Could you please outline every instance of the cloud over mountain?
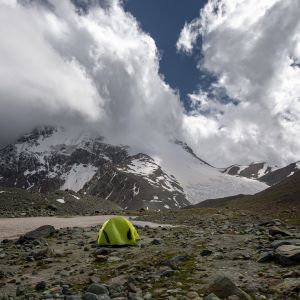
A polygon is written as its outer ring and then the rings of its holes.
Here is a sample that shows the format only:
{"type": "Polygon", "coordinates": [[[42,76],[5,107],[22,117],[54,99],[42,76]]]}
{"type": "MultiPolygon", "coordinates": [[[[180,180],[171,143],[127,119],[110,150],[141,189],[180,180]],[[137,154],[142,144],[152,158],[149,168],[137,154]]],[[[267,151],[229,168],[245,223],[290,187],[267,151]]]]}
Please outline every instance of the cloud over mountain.
{"type": "Polygon", "coordinates": [[[194,144],[199,146],[204,153],[209,151],[210,155],[221,158],[219,152],[228,161],[233,155],[238,162],[269,159],[272,163],[280,163],[298,160],[300,156],[300,140],[296,138],[300,131],[300,70],[299,66],[300,56],[300,2],[296,0],[266,0],[262,1],[250,0],[209,0],[198,18],[184,25],[177,44],[177,49],[191,55],[199,37],[202,36],[202,58],[198,62],[198,67],[216,76],[218,81],[213,84],[209,91],[199,90],[190,95],[194,108],[190,115],[185,117],[187,132],[194,144]],[[232,101],[223,101],[218,92],[222,88],[232,101]]]}
{"type": "Polygon", "coordinates": [[[0,62],[1,66],[0,75],[0,139],[4,140],[12,135],[17,135],[37,125],[46,123],[51,125],[75,123],[91,125],[103,134],[108,134],[115,137],[130,139],[145,139],[158,133],[172,136],[180,130],[183,112],[178,95],[164,82],[159,73],[159,56],[154,40],[147,34],[141,31],[137,22],[133,16],[125,12],[118,0],[108,2],[102,1],[100,6],[97,1],[62,1],[58,0],[38,1],[1,1],[0,18],[0,62]]]}
{"type": "Polygon", "coordinates": [[[191,55],[201,35],[203,41],[202,48],[203,57],[198,63],[198,67],[214,75],[218,79],[209,90],[191,91],[191,112],[185,112],[177,92],[171,89],[159,72],[160,54],[152,37],[141,29],[136,19],[124,10],[121,0],[90,0],[0,0],[0,146],[38,125],[74,125],[88,127],[123,144],[134,144],[145,148],[160,143],[156,140],[186,139],[202,158],[217,166],[233,163],[248,163],[253,160],[268,160],[271,164],[298,160],[300,156],[300,141],[296,137],[300,129],[300,23],[299,19],[300,5],[299,0],[266,0],[258,2],[254,0],[210,0],[201,12],[200,16],[184,27],[177,44],[178,49],[191,55]]]}

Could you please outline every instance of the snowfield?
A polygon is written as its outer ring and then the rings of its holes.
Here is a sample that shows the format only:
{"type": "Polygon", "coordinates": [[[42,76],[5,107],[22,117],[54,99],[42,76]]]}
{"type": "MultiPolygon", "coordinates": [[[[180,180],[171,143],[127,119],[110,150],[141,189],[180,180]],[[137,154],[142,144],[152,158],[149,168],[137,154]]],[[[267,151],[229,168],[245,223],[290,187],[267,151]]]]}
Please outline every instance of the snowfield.
{"type": "Polygon", "coordinates": [[[192,156],[179,145],[175,144],[171,144],[168,146],[159,148],[168,150],[147,154],[153,157],[154,159],[169,176],[173,175],[183,188],[187,196],[187,199],[193,204],[195,204],[205,200],[230,196],[241,194],[254,194],[268,188],[269,186],[258,181],[245,178],[236,177],[221,173],[218,169],[211,167],[192,156]]]}
{"type": "Polygon", "coordinates": [[[75,163],[70,171],[62,176],[62,177],[65,181],[65,183],[61,186],[61,190],[64,190],[69,189],[74,191],[77,192],[82,189],[85,184],[91,180],[97,171],[97,168],[91,165],[92,164],[86,165],[80,164],[76,165],[75,163]]]}

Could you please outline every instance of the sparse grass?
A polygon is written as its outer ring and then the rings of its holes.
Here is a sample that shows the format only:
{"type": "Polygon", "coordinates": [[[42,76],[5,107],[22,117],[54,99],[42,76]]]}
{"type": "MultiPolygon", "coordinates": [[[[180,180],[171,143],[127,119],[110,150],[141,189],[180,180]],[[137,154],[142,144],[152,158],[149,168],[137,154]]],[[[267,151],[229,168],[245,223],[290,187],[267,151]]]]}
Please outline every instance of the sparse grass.
{"type": "Polygon", "coordinates": [[[300,216],[296,216],[298,217],[291,218],[286,220],[286,223],[292,225],[300,225],[300,216]]]}

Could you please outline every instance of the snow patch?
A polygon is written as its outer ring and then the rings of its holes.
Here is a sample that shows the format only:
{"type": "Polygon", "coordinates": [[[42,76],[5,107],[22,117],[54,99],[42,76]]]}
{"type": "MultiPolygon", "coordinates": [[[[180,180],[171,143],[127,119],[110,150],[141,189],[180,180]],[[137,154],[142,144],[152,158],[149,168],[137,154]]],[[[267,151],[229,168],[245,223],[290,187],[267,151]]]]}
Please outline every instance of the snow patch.
{"type": "Polygon", "coordinates": [[[80,197],[76,196],[72,194],[70,195],[77,200],[80,200],[80,197]]]}
{"type": "Polygon", "coordinates": [[[56,199],[56,201],[62,204],[66,203],[65,202],[65,200],[63,199],[56,199]]]}
{"type": "Polygon", "coordinates": [[[265,163],[264,162],[263,168],[259,170],[257,178],[259,178],[265,175],[266,175],[267,170],[269,166],[265,163]]]}
{"type": "Polygon", "coordinates": [[[136,183],[134,183],[133,192],[133,197],[137,196],[138,195],[140,191],[140,187],[138,187],[137,188],[136,183]]]}
{"type": "Polygon", "coordinates": [[[2,194],[6,192],[7,191],[0,191],[0,194],[2,194]]]}
{"type": "Polygon", "coordinates": [[[169,209],[171,208],[167,205],[165,205],[163,206],[167,209],[169,209]]]}
{"type": "Polygon", "coordinates": [[[127,165],[127,170],[122,169],[122,171],[124,171],[128,173],[131,173],[139,175],[146,177],[152,174],[154,174],[152,173],[160,167],[153,162],[149,160],[141,159],[133,159],[129,165],[127,165]]]}
{"type": "Polygon", "coordinates": [[[90,164],[86,165],[80,164],[75,164],[68,173],[64,174],[61,178],[65,180],[65,182],[61,187],[60,189],[63,190],[69,189],[74,191],[77,192],[82,189],[85,184],[86,183],[91,180],[97,171],[96,167],[90,164]]]}

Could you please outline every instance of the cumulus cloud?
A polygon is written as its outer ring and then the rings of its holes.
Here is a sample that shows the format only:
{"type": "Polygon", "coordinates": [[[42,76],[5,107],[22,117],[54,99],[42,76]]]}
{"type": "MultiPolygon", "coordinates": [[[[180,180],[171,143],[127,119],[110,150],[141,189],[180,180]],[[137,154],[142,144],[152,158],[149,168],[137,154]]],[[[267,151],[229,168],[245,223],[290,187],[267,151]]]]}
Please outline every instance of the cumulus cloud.
{"type": "Polygon", "coordinates": [[[201,12],[199,18],[184,26],[177,43],[178,50],[190,54],[197,45],[197,40],[200,35],[202,39],[202,57],[198,64],[199,68],[213,74],[217,77],[217,82],[207,91],[200,90],[193,92],[190,96],[193,106],[192,112],[184,117],[184,126],[188,139],[205,159],[214,158],[213,162],[219,165],[229,162],[246,162],[264,160],[274,164],[283,164],[300,159],[300,141],[297,137],[300,131],[300,70],[299,66],[300,54],[300,2],[296,0],[209,0],[201,12]],[[227,96],[233,101],[225,101],[216,93],[220,88],[226,90],[227,96]]]}
{"type": "Polygon", "coordinates": [[[299,0],[209,0],[198,18],[184,26],[177,44],[177,50],[192,54],[201,36],[203,57],[198,63],[198,67],[211,73],[218,79],[208,90],[191,91],[192,112],[185,113],[177,93],[170,88],[159,73],[159,54],[154,40],[141,30],[135,18],[123,9],[121,0],[0,0],[0,145],[39,125],[76,125],[86,127],[108,137],[113,141],[140,146],[141,152],[155,144],[161,145],[157,139],[186,139],[202,158],[217,166],[261,160],[267,160],[273,163],[282,163],[300,159],[300,141],[296,138],[300,129],[300,68],[300,23],[299,19],[300,5],[299,0]]]}
{"type": "Polygon", "coordinates": [[[74,0],[70,1],[52,0],[43,1],[31,0],[22,0],[18,1],[0,0],[0,139],[2,143],[36,126],[46,124],[53,125],[84,124],[92,127],[104,135],[109,135],[119,139],[124,138],[123,142],[150,138],[158,134],[170,137],[178,133],[182,124],[183,112],[179,98],[162,79],[159,73],[159,56],[154,40],[140,29],[134,17],[124,11],[120,2],[116,0],[108,1],[74,0]]]}

